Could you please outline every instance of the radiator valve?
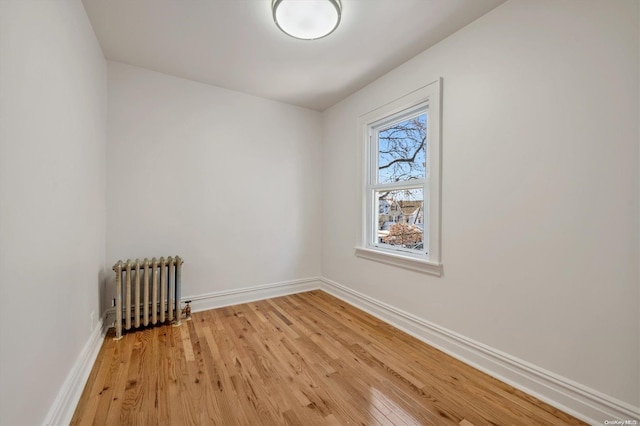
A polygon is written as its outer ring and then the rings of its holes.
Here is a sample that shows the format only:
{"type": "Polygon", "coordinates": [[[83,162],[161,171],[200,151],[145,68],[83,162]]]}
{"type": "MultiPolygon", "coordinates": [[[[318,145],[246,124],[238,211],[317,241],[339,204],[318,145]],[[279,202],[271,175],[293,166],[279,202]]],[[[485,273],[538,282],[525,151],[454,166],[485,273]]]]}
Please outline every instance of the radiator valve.
{"type": "Polygon", "coordinates": [[[184,314],[186,320],[190,320],[191,318],[191,309],[190,305],[191,301],[185,301],[186,305],[184,309],[183,307],[182,313],[184,314]]]}

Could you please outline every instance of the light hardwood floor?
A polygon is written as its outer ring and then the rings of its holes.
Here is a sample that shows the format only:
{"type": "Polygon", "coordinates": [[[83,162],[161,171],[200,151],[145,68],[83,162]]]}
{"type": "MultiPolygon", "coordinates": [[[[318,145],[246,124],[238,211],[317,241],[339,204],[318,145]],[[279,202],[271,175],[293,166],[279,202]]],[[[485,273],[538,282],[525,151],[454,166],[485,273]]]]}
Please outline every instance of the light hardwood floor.
{"type": "Polygon", "coordinates": [[[385,323],[321,291],[303,293],[197,313],[179,327],[163,326],[127,333],[121,341],[114,341],[112,331],[106,338],[72,420],[71,425],[151,425],[160,424],[183,425],[280,425],[360,424],[365,425],[509,425],[584,424],[576,419],[465,364],[429,346],[385,323]]]}

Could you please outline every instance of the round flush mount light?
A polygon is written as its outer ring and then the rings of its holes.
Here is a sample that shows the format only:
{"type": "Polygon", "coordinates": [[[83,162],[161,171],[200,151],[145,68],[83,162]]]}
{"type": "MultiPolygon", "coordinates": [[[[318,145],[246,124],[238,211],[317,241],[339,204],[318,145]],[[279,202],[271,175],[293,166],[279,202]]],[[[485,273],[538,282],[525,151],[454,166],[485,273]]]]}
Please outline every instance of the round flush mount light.
{"type": "Polygon", "coordinates": [[[340,21],[342,8],[340,0],[273,0],[272,4],[273,18],[277,26],[285,33],[292,37],[305,40],[312,40],[321,38],[326,36],[333,32],[337,27],[340,21]]]}

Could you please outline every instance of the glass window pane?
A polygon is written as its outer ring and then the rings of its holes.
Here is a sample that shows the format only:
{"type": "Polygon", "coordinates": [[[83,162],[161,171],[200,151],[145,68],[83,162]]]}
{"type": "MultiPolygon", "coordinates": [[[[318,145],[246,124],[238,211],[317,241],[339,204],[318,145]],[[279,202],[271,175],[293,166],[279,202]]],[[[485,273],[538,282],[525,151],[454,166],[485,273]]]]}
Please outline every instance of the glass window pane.
{"type": "Polygon", "coordinates": [[[378,130],[378,166],[377,183],[386,183],[426,178],[426,122],[427,116],[425,112],[397,123],[390,125],[378,130]]]}
{"type": "Polygon", "coordinates": [[[377,226],[375,238],[375,244],[381,244],[393,246],[399,248],[416,250],[424,252],[424,225],[425,221],[423,189],[408,189],[406,190],[382,191],[374,191],[374,198],[376,202],[376,220],[377,226]]]}

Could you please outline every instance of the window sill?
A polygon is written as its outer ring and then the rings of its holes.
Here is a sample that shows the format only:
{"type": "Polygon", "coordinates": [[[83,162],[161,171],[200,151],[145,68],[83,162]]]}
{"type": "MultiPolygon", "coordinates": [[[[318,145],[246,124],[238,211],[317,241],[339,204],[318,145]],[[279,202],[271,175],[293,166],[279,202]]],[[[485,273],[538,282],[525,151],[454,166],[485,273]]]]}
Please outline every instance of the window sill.
{"type": "Polygon", "coordinates": [[[442,276],[442,264],[399,254],[383,252],[383,251],[360,247],[356,247],[355,252],[356,256],[366,259],[400,267],[411,270],[438,276],[442,276]]]}

